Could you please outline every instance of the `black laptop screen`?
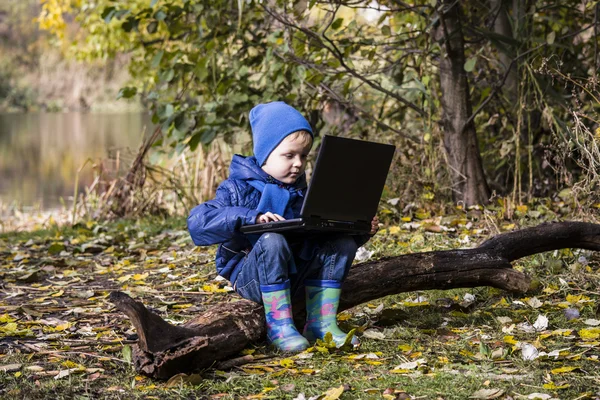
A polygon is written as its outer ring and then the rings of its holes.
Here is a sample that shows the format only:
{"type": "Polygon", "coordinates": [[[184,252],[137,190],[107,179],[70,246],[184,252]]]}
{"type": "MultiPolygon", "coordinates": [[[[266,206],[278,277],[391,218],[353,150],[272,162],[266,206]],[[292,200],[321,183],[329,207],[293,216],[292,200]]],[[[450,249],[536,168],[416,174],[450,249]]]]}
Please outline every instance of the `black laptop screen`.
{"type": "Polygon", "coordinates": [[[375,215],[394,153],[395,147],[391,145],[331,136],[325,136],[318,155],[308,193],[302,209],[302,217],[309,218],[313,216],[329,219],[347,221],[362,221],[369,222],[375,215]]]}

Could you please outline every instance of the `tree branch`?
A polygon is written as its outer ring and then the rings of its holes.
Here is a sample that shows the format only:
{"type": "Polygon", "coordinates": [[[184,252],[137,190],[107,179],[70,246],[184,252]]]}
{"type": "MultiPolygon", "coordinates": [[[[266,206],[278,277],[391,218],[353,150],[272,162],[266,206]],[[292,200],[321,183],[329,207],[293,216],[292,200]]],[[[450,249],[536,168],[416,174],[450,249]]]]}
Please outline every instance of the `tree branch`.
{"type": "Polygon", "coordinates": [[[427,117],[427,113],[421,108],[399,95],[384,88],[379,84],[367,78],[360,74],[354,69],[348,66],[343,55],[331,40],[324,36],[325,40],[333,47],[328,46],[318,34],[309,29],[298,26],[291,22],[286,18],[271,9],[263,4],[261,6],[274,18],[284,25],[302,32],[306,35],[316,40],[321,46],[323,48],[330,52],[340,63],[344,70],[356,78],[362,81],[376,90],[386,94],[412,109],[424,117],[427,117]]]}
{"type": "MultiPolygon", "coordinates": [[[[407,291],[485,286],[490,286],[516,292],[524,292],[529,289],[530,279],[521,272],[511,269],[511,261],[537,253],[565,248],[578,248],[600,251],[600,224],[580,222],[545,223],[536,227],[502,234],[487,240],[478,247],[469,249],[461,249],[410,254],[357,264],[352,267],[344,284],[339,306],[340,311],[378,298],[407,291]]],[[[262,305],[242,299],[220,304],[181,326],[170,325],[158,316],[149,312],[143,305],[121,292],[113,292],[109,300],[130,318],[138,333],[140,340],[138,345],[134,346],[134,363],[137,371],[155,378],[164,379],[181,372],[187,373],[213,365],[216,361],[226,359],[236,354],[248,345],[261,339],[265,334],[264,312],[262,305]]],[[[294,300],[293,308],[296,315],[304,313],[304,296],[301,292],[294,300]]]]}

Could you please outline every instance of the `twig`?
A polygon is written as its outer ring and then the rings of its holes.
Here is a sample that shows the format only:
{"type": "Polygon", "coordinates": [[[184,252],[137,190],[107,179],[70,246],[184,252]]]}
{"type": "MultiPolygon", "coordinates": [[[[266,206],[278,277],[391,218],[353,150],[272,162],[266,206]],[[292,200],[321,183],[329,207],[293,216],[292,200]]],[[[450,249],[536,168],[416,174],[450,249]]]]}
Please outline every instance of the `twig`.
{"type": "Polygon", "coordinates": [[[95,358],[102,358],[120,362],[128,364],[130,364],[130,362],[125,360],[114,357],[96,354],[80,352],[70,351],[64,352],[66,351],[43,351],[41,352],[40,352],[35,353],[39,355],[42,354],[49,354],[62,358],[69,358],[64,356],[66,354],[84,355],[87,356],[95,358]]]}
{"type": "Polygon", "coordinates": [[[255,357],[251,355],[247,355],[240,357],[231,359],[220,362],[215,365],[215,369],[220,370],[225,370],[240,366],[246,364],[247,364],[255,360],[255,357]]]}
{"type": "MultiPolygon", "coordinates": [[[[513,66],[517,61],[525,56],[542,48],[548,45],[548,43],[543,43],[519,55],[513,59],[507,68],[500,82],[495,85],[492,91],[488,96],[478,107],[471,115],[464,124],[461,130],[461,135],[467,127],[474,119],[479,113],[499,91],[504,85],[510,73],[513,66]]],[[[592,24],[579,30],[562,36],[556,40],[561,40],[569,37],[574,36],[587,30],[595,26],[595,24],[592,24]]]]}
{"type": "Polygon", "coordinates": [[[322,47],[330,52],[340,63],[344,70],[354,77],[360,80],[379,92],[384,93],[397,100],[408,107],[412,109],[424,117],[427,117],[427,112],[403,97],[384,88],[382,86],[375,82],[358,73],[355,69],[351,68],[346,64],[344,55],[331,40],[324,35],[319,35],[311,30],[294,24],[281,15],[277,13],[265,5],[261,4],[262,8],[274,18],[287,27],[301,31],[306,35],[316,40],[322,47]],[[329,44],[329,46],[323,42],[323,37],[329,44]]]}

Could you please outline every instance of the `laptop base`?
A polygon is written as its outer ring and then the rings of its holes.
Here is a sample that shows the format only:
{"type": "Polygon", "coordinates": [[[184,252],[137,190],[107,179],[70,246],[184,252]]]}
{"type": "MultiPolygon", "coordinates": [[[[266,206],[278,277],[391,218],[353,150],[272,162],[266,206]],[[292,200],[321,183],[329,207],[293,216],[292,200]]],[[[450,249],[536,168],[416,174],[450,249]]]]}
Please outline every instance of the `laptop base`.
{"type": "Polygon", "coordinates": [[[243,226],[240,230],[243,233],[248,234],[272,232],[282,232],[327,233],[334,233],[336,232],[354,234],[369,234],[371,227],[369,223],[358,223],[342,221],[322,220],[306,220],[302,218],[295,219],[243,226]]]}

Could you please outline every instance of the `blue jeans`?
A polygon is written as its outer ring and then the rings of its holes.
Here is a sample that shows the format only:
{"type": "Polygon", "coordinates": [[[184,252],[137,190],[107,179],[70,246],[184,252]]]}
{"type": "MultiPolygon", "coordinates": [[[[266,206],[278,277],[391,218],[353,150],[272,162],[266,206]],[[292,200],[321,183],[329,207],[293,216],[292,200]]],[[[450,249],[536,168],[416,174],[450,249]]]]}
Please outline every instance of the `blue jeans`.
{"type": "Polygon", "coordinates": [[[305,279],[331,280],[344,281],[352,264],[358,247],[356,242],[352,236],[346,235],[331,236],[319,239],[313,239],[309,242],[297,242],[289,243],[283,235],[271,232],[262,235],[242,262],[243,264],[234,284],[235,291],[243,297],[262,304],[260,285],[280,284],[289,279],[291,284],[291,293],[292,297],[303,288],[305,279]]]}

